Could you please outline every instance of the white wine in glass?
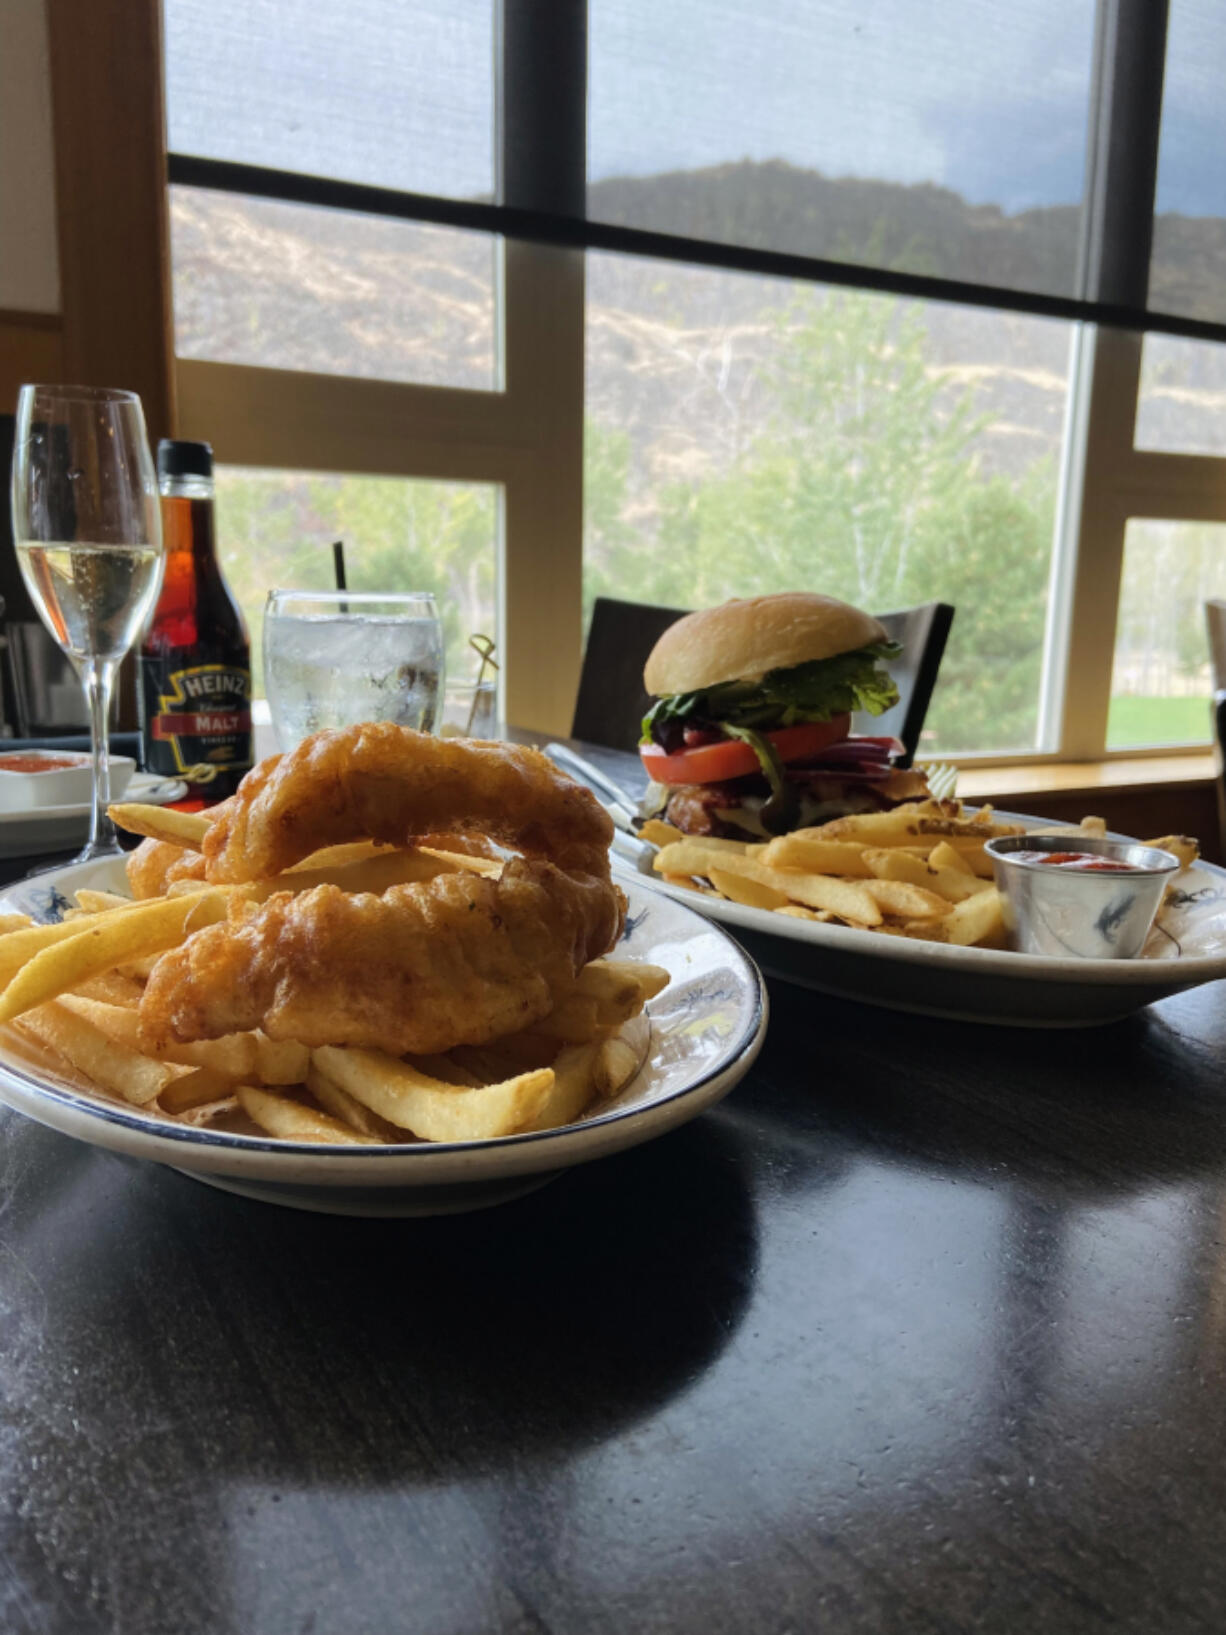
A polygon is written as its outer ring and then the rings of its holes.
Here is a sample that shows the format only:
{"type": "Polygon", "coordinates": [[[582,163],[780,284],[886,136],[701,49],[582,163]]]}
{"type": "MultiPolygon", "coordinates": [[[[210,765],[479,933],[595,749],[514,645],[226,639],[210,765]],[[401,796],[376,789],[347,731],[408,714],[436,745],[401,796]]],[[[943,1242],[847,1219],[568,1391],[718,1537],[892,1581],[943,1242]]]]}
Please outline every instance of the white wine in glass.
{"type": "Polygon", "coordinates": [[[78,862],[119,854],[120,848],[106,809],[109,804],[108,716],[114,673],[156,603],[163,561],[158,487],[139,398],[130,392],[88,387],[24,386],[19,396],[12,476],[14,538],[22,576],[41,617],[81,678],[89,711],[93,765],[93,806],[89,841],[78,862]]]}

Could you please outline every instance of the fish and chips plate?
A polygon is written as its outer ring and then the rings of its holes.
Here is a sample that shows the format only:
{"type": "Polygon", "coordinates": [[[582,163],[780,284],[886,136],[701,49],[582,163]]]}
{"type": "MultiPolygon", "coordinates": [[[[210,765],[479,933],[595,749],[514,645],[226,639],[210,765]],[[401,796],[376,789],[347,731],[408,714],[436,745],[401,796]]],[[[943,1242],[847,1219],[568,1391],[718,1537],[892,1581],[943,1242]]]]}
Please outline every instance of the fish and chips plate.
{"type": "Polygon", "coordinates": [[[328,739],[256,777],[247,793],[206,817],[137,805],[112,809],[119,822],[148,838],[131,858],[72,865],[11,885],[0,899],[0,1100],[38,1121],[103,1148],[168,1164],[215,1186],[295,1207],[347,1214],[423,1215],[484,1207],[536,1187],[561,1170],[652,1139],[710,1107],[748,1071],[766,1031],[766,997],[755,965],[719,927],[633,881],[624,893],[610,878],[603,812],[532,750],[426,745],[378,731],[328,739]],[[454,804],[455,831],[380,814],[370,798],[387,796],[387,753],[407,749],[449,774],[432,780],[405,775],[396,801],[454,804]],[[316,774],[329,755],[353,798],[341,822],[376,832],[354,841],[325,808],[303,810],[294,779],[316,774]]]}

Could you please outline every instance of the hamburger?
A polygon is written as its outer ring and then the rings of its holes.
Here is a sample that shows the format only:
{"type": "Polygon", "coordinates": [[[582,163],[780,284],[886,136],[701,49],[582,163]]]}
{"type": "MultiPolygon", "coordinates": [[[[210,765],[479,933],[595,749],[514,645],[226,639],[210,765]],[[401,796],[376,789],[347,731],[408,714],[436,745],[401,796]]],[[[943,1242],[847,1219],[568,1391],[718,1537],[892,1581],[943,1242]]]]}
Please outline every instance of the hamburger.
{"type": "Polygon", "coordinates": [[[856,812],[884,809],[929,794],[923,774],[894,766],[904,747],[895,737],[850,736],[852,713],[881,714],[898,702],[898,689],[883,666],[902,651],[876,619],[844,602],[817,593],[789,592],[727,602],[683,617],[666,630],[650,654],[644,670],[644,688],[658,700],[644,717],[640,753],[651,783],[650,808],[685,833],[754,841],[856,812]]]}

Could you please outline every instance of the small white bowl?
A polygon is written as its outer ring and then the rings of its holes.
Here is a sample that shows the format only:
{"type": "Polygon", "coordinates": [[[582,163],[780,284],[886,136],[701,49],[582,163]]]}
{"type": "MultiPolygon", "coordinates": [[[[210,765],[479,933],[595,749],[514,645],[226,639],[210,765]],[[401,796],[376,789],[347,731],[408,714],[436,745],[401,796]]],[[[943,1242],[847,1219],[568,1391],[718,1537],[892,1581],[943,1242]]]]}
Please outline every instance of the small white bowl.
{"type": "MultiPolygon", "coordinates": [[[[92,779],[91,758],[88,753],[50,749],[0,751],[0,812],[30,811],[42,808],[89,804],[91,797],[92,779]]],[[[109,758],[112,799],[120,799],[135,769],[134,758],[112,754],[109,758]]]]}

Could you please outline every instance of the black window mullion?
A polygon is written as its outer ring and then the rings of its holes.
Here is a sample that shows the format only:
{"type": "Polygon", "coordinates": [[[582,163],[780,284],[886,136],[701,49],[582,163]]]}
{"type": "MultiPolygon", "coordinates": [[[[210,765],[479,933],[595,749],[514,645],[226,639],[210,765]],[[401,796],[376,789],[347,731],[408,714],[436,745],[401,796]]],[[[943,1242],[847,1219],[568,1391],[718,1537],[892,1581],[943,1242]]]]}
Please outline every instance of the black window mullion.
{"type": "Polygon", "coordinates": [[[499,37],[498,104],[499,203],[512,209],[582,220],[586,212],[587,0],[501,0],[499,37]]]}
{"type": "Polygon", "coordinates": [[[1169,0],[1099,0],[1096,26],[1095,67],[1087,180],[1077,291],[1087,301],[1144,310],[1147,303],[1153,235],[1153,221],[1160,135],[1169,0]]]}

